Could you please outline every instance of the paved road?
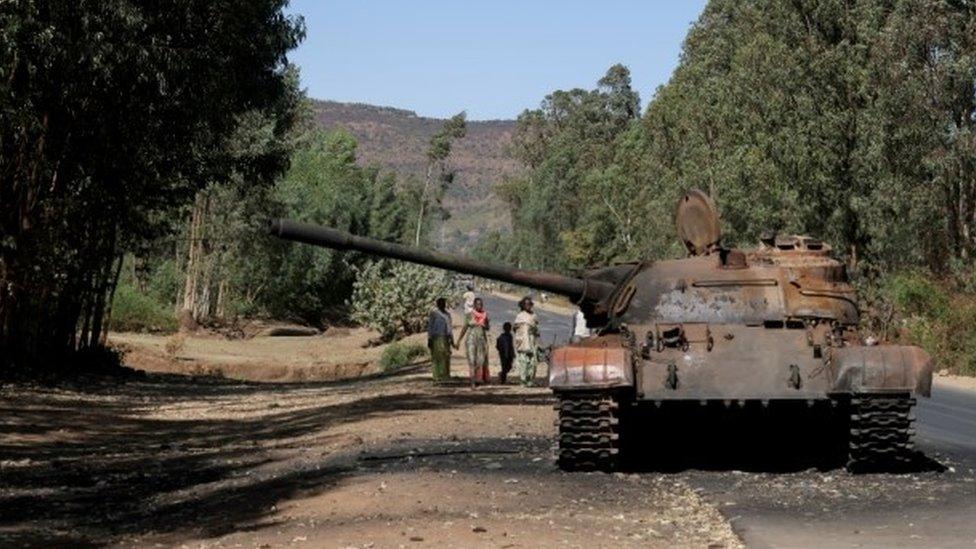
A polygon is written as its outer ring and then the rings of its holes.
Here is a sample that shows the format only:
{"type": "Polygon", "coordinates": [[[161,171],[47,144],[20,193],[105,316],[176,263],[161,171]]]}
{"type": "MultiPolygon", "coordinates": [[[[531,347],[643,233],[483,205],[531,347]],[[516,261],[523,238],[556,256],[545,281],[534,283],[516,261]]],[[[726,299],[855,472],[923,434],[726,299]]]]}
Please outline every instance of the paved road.
{"type": "MultiPolygon", "coordinates": [[[[671,474],[683,479],[717,503],[750,547],[881,547],[976,548],[976,392],[955,387],[937,379],[931,399],[920,399],[916,412],[917,447],[923,455],[918,472],[894,475],[850,475],[842,469],[777,472],[729,470],[689,470],[671,474]]],[[[566,341],[571,330],[571,316],[539,310],[543,341],[566,341]]],[[[515,302],[489,295],[485,303],[497,323],[515,315],[515,302]]]]}
{"type": "Polygon", "coordinates": [[[692,483],[702,488],[718,501],[728,502],[725,512],[750,547],[891,547],[976,548],[976,391],[962,390],[937,379],[931,399],[920,399],[916,412],[916,445],[932,466],[913,473],[896,475],[850,475],[842,471],[806,471],[788,474],[733,474],[731,479],[723,478],[721,473],[689,472],[692,483]]]}
{"type": "MultiPolygon", "coordinates": [[[[541,344],[545,346],[553,343],[560,344],[567,342],[572,332],[572,317],[568,315],[537,308],[536,312],[540,323],[540,336],[541,344]]],[[[499,331],[503,323],[513,321],[518,311],[517,302],[495,295],[483,296],[486,309],[492,318],[492,332],[499,331]]]]}

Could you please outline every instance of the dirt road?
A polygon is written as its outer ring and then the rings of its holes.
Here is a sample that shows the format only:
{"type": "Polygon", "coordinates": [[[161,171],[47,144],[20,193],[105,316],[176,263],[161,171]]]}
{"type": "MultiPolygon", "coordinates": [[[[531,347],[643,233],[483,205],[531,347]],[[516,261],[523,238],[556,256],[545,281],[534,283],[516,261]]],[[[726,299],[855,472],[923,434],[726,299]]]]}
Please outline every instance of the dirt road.
{"type": "Polygon", "coordinates": [[[259,384],[159,375],[119,384],[100,384],[83,390],[6,387],[0,392],[0,546],[69,544],[125,546],[256,547],[303,546],[317,547],[736,547],[739,543],[725,519],[683,480],[662,474],[620,475],[559,473],[551,461],[553,405],[546,389],[495,387],[473,392],[462,385],[434,387],[423,370],[401,375],[323,384],[259,384]]]}

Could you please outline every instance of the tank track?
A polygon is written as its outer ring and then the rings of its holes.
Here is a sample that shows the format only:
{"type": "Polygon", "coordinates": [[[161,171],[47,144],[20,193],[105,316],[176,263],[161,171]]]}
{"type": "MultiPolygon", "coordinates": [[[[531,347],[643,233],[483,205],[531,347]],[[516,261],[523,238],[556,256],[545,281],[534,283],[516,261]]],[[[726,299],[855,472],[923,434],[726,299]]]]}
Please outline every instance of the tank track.
{"type": "Polygon", "coordinates": [[[611,392],[597,392],[583,393],[570,392],[558,394],[556,408],[558,415],[556,423],[558,432],[557,463],[560,468],[567,471],[585,471],[589,470],[610,471],[618,468],[620,457],[622,399],[619,394],[611,392]]]}
{"type": "Polygon", "coordinates": [[[856,395],[850,401],[850,422],[847,469],[853,472],[882,472],[903,469],[911,465],[914,457],[914,453],[911,409],[915,403],[915,399],[905,395],[856,395]]]}

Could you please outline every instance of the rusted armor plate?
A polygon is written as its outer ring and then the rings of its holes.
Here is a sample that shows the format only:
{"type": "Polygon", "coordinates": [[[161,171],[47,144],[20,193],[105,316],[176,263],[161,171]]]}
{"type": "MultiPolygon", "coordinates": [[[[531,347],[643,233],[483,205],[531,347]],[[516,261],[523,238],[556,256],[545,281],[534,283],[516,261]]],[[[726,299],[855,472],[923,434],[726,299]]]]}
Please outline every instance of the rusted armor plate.
{"type": "Polygon", "coordinates": [[[692,255],[700,255],[709,253],[716,249],[721,238],[720,222],[715,205],[711,198],[703,192],[698,190],[693,190],[685,193],[679,200],[675,216],[677,230],[679,237],[692,255]]]}
{"type": "Polygon", "coordinates": [[[549,386],[554,389],[581,389],[623,387],[630,387],[634,385],[633,367],[630,351],[613,338],[607,338],[614,340],[601,345],[571,345],[558,348],[553,351],[550,361],[549,386]]]}
{"type": "Polygon", "coordinates": [[[844,393],[912,392],[927,397],[931,395],[931,384],[933,367],[931,358],[923,349],[913,346],[880,345],[876,346],[852,346],[835,349],[831,351],[831,361],[832,369],[837,372],[832,391],[844,393]]]}

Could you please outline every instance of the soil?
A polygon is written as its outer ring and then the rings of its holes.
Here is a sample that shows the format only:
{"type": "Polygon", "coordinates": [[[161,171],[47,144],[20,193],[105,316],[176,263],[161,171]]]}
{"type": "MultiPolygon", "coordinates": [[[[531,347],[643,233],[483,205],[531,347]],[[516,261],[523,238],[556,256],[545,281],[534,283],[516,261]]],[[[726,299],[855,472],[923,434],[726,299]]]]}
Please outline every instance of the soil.
{"type": "MultiPolygon", "coordinates": [[[[109,338],[110,344],[124,351],[127,366],[148,372],[218,377],[240,380],[274,382],[330,381],[375,375],[380,372],[378,361],[386,346],[372,346],[371,342],[377,338],[376,332],[360,328],[356,329],[331,329],[321,334],[312,336],[258,336],[247,339],[230,339],[214,334],[177,334],[170,336],[135,333],[112,333],[109,338]]],[[[424,343],[424,335],[416,335],[401,341],[405,343],[424,343]]]]}
{"type": "Polygon", "coordinates": [[[976,391],[976,377],[947,374],[940,373],[936,375],[936,383],[940,383],[946,386],[964,390],[976,391]]]}
{"type": "MultiPolygon", "coordinates": [[[[301,545],[313,547],[740,547],[740,542],[716,507],[683,480],[663,474],[562,473],[552,462],[553,401],[548,389],[497,385],[470,390],[461,377],[446,385],[432,385],[426,364],[391,375],[369,375],[352,380],[311,383],[260,383],[157,373],[126,382],[106,380],[93,386],[51,388],[20,386],[0,388],[0,546],[103,545],[115,546],[270,547],[301,545]]],[[[382,350],[357,347],[369,334],[351,332],[349,337],[274,338],[228,341],[215,338],[186,338],[174,361],[166,357],[166,337],[115,335],[113,340],[133,347],[134,366],[210,371],[278,376],[278,361],[295,370],[363,362],[382,350]]],[[[456,376],[467,371],[462,354],[456,352],[452,368],[456,376]]]]}

